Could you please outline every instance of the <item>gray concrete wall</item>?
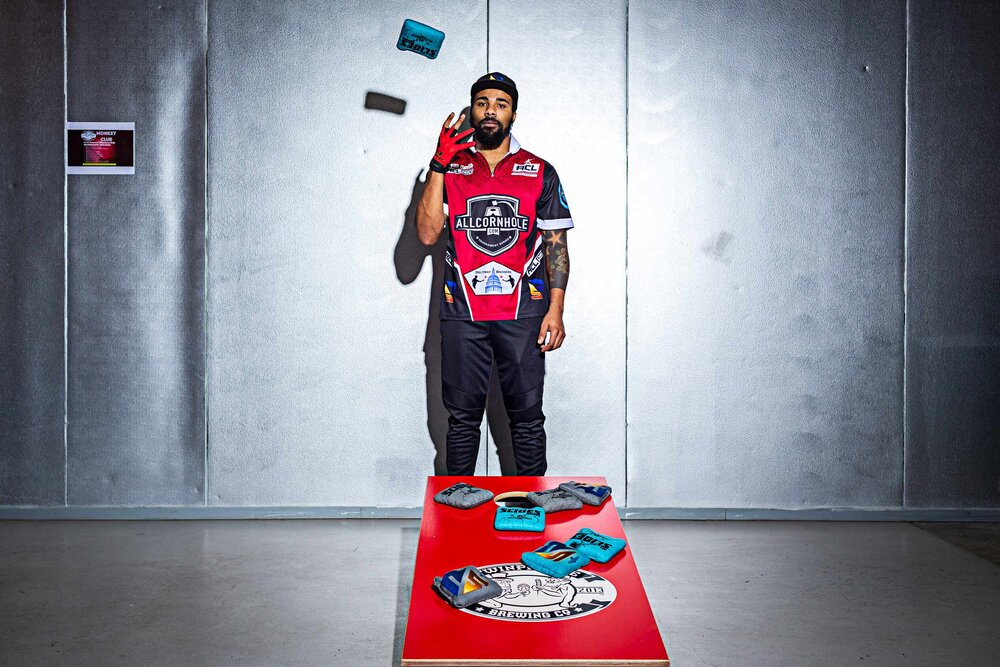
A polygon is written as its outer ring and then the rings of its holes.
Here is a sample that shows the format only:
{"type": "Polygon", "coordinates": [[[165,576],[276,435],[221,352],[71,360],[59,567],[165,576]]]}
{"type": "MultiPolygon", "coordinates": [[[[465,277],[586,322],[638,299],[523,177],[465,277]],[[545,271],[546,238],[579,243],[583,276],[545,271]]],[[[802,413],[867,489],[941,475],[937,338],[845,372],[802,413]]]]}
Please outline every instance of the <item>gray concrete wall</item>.
{"type": "MultiPolygon", "coordinates": [[[[80,1],[63,3],[17,1],[2,29],[11,48],[0,54],[5,137],[24,157],[1,163],[0,324],[0,505],[275,507],[416,505],[426,476],[442,469],[445,414],[440,402],[437,312],[441,251],[418,245],[412,211],[441,120],[467,103],[468,85],[487,68],[505,70],[522,90],[515,135],[558,167],[574,212],[566,346],[548,359],[547,400],[551,474],[606,474],[621,506],[696,508],[988,508],[1000,506],[998,366],[997,97],[1000,15],[991,3],[733,2],[521,3],[271,3],[228,0],[80,1]],[[67,119],[135,121],[138,149],[135,177],[63,177],[62,121],[67,119]],[[448,33],[441,56],[433,61],[394,48],[404,18],[422,20],[448,33]],[[403,116],[364,107],[369,91],[406,99],[403,116]]],[[[493,475],[511,468],[496,401],[478,470],[493,475]]]]}
{"type": "Polygon", "coordinates": [[[324,505],[418,505],[426,476],[434,474],[435,446],[428,420],[442,445],[440,393],[428,397],[426,374],[439,356],[437,315],[429,316],[434,268],[443,258],[417,242],[411,208],[421,185],[416,180],[433,152],[442,120],[468,102],[463,86],[485,70],[486,7],[457,2],[381,3],[364,8],[334,2],[319,12],[314,4],[231,1],[211,2],[209,28],[209,270],[208,293],[209,505],[311,504],[324,505]],[[414,15],[447,31],[440,57],[432,60],[394,48],[403,20],[414,15]],[[363,107],[369,90],[407,100],[406,113],[400,116],[363,107]]]}
{"type": "Polygon", "coordinates": [[[904,151],[905,9],[903,2],[857,3],[639,2],[630,2],[628,392],[630,504],[641,506],[737,506],[741,507],[890,506],[900,504],[902,472],[902,384],[904,151]]]}
{"type": "Polygon", "coordinates": [[[68,505],[179,505],[203,503],[205,491],[204,436],[205,429],[204,386],[205,72],[206,24],[205,5],[198,0],[151,2],[76,0],[67,4],[67,104],[69,121],[133,121],[136,129],[135,176],[68,176],[67,205],[68,284],[68,409],[67,413],[68,505]]]}
{"type": "Polygon", "coordinates": [[[911,4],[907,227],[907,279],[906,505],[916,507],[1000,506],[1000,181],[1000,10],[992,2],[920,3],[911,4]]]}
{"type": "Polygon", "coordinates": [[[65,499],[64,244],[64,180],[63,9],[61,0],[19,0],[4,5],[4,17],[0,24],[0,97],[0,143],[6,156],[0,162],[0,505],[62,505],[65,499]]]}

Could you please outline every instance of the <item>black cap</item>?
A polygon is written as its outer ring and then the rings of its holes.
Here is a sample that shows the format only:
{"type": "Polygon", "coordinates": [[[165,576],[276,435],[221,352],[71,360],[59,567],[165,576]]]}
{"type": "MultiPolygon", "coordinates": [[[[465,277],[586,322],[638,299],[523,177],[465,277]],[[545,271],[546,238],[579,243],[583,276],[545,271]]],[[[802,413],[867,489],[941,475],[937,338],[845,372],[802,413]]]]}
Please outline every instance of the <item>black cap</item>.
{"type": "Polygon", "coordinates": [[[499,72],[493,72],[482,76],[471,86],[471,97],[474,101],[477,92],[487,89],[497,89],[506,93],[511,96],[512,104],[512,111],[516,112],[518,103],[518,93],[515,82],[505,75],[499,72]]]}

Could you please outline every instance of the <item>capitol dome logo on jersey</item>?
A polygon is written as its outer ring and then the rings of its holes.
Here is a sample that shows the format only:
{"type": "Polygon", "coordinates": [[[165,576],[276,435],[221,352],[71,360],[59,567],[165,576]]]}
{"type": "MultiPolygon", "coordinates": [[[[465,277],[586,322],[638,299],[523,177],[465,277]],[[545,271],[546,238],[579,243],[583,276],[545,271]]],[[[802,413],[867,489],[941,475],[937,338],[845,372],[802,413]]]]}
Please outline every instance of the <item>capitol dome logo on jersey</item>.
{"type": "Polygon", "coordinates": [[[472,288],[474,293],[479,296],[506,295],[513,293],[520,279],[520,273],[494,261],[492,261],[484,265],[466,273],[464,277],[472,288]]]}
{"type": "Polygon", "coordinates": [[[515,197],[500,195],[482,195],[466,200],[466,214],[455,216],[455,232],[465,231],[471,245],[478,250],[490,256],[496,256],[512,248],[516,243],[521,233],[526,233],[529,228],[529,218],[519,214],[519,200],[515,197]]]}
{"type": "Polygon", "coordinates": [[[567,620],[599,612],[608,607],[617,598],[617,590],[611,582],[598,575],[580,569],[563,578],[558,579],[536,572],[522,563],[507,563],[480,567],[480,572],[500,585],[504,592],[500,596],[470,605],[461,611],[498,620],[528,622],[543,622],[567,620]]]}

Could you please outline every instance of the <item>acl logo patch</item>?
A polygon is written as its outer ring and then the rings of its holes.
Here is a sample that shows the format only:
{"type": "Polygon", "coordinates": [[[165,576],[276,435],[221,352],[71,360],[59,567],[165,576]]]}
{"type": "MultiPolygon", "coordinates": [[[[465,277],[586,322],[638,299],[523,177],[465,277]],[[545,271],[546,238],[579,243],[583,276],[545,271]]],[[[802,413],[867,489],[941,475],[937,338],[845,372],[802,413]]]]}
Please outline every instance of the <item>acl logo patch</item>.
{"type": "Polygon", "coordinates": [[[499,195],[482,195],[466,200],[466,213],[455,217],[455,232],[465,231],[470,244],[478,250],[490,256],[496,256],[515,246],[521,232],[526,233],[529,227],[529,218],[519,214],[519,200],[514,197],[499,195]]]}
{"type": "Polygon", "coordinates": [[[533,177],[537,177],[540,165],[534,162],[529,158],[523,163],[515,164],[512,169],[512,175],[517,175],[533,177]]]}
{"type": "Polygon", "coordinates": [[[496,262],[489,263],[471,271],[465,274],[466,279],[476,295],[482,296],[501,295],[511,294],[517,286],[520,274],[496,262]]]}

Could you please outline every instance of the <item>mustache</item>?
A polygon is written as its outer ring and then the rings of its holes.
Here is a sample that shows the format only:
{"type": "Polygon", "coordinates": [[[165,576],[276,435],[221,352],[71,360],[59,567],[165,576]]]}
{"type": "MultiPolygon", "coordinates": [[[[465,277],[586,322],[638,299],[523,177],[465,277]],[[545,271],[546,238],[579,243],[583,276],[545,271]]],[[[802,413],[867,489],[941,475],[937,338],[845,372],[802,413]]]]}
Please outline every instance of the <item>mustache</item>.
{"type": "Polygon", "coordinates": [[[476,124],[477,128],[481,127],[484,123],[495,123],[499,130],[505,127],[503,123],[497,119],[493,118],[485,118],[481,120],[476,124]]]}

